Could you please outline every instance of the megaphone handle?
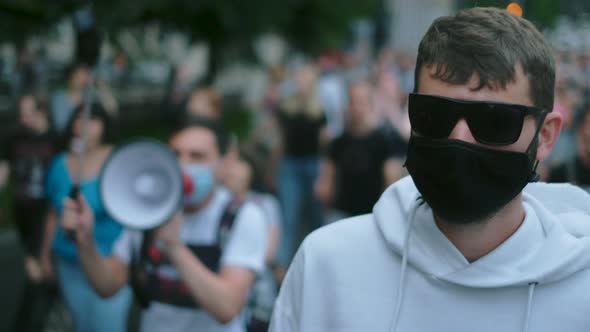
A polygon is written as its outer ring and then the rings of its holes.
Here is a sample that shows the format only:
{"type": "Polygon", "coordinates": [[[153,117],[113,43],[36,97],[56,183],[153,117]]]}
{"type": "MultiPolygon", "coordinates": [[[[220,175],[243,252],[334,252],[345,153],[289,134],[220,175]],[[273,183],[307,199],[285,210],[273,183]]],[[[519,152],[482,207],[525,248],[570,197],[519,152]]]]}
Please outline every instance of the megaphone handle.
{"type": "MultiPolygon", "coordinates": [[[[69,194],[69,198],[70,198],[76,202],[80,193],[80,186],[77,184],[73,184],[69,194]]],[[[76,236],[75,232],[70,230],[66,230],[65,233],[66,237],[70,240],[75,243],[76,241],[76,236]]]]}

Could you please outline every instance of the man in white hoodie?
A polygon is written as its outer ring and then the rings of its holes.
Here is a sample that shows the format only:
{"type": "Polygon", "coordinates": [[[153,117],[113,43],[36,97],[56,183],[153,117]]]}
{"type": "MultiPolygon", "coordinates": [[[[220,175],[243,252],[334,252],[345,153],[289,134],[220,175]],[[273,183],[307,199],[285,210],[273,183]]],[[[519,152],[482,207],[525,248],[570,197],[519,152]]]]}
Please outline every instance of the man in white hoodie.
{"type": "Polygon", "coordinates": [[[408,102],[412,131],[406,164],[410,175],[389,187],[369,214],[334,223],[313,233],[304,241],[290,267],[278,298],[271,324],[271,332],[318,331],[425,331],[590,331],[590,196],[575,187],[567,185],[534,184],[537,163],[548,156],[560,131],[562,121],[559,114],[552,112],[555,69],[550,47],[531,23],[504,10],[489,8],[473,8],[435,20],[420,43],[416,69],[416,87],[408,102]]]}

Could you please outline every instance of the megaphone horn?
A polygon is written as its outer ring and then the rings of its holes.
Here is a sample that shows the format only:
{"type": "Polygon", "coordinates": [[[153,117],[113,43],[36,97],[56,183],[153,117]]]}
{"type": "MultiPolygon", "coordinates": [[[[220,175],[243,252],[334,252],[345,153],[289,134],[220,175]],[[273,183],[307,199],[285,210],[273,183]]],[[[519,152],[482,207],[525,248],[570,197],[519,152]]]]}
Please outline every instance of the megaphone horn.
{"type": "Polygon", "coordinates": [[[171,218],[182,207],[183,197],[188,185],[192,185],[192,181],[188,181],[182,173],[176,157],[167,146],[155,140],[142,138],[120,146],[113,152],[103,167],[99,181],[100,196],[106,210],[116,221],[129,228],[141,230],[151,229],[159,226],[171,218]]]}

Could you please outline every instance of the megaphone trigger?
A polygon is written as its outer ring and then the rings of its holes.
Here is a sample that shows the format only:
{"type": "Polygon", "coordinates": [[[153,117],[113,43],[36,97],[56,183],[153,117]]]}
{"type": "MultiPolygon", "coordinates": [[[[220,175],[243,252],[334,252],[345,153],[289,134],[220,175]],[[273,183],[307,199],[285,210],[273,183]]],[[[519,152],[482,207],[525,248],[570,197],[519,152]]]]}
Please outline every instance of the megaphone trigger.
{"type": "MultiPolygon", "coordinates": [[[[78,184],[73,184],[68,196],[75,202],[78,203],[78,197],[80,193],[80,188],[78,184]]],[[[70,230],[65,230],[65,234],[66,238],[75,243],[76,241],[76,235],[74,231],[70,230]]]]}

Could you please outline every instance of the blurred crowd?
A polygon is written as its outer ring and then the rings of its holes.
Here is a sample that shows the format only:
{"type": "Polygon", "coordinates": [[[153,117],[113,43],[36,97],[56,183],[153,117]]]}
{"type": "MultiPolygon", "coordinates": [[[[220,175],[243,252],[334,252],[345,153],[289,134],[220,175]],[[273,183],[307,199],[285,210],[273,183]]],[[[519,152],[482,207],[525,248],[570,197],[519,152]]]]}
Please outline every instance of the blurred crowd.
{"type": "MultiPolygon", "coordinates": [[[[404,175],[403,162],[410,129],[406,109],[407,96],[413,86],[413,59],[392,50],[382,51],[374,63],[362,63],[349,54],[333,51],[314,59],[299,57],[289,63],[269,68],[264,76],[262,92],[258,98],[240,99],[247,111],[243,123],[231,123],[233,109],[225,106],[233,100],[213,85],[186,84],[181,67],[173,71],[167,89],[158,107],[166,109],[161,127],[172,128],[189,117],[210,119],[222,123],[232,133],[230,147],[216,176],[219,183],[230,191],[234,197],[251,200],[261,206],[268,224],[267,269],[259,273],[244,311],[251,331],[263,330],[268,322],[278,287],[301,240],[309,231],[342,217],[369,212],[384,188],[404,175]]],[[[123,289],[107,301],[100,299],[84,281],[83,268],[76,261],[76,249],[59,226],[64,210],[63,202],[73,184],[77,184],[96,215],[98,229],[104,239],[97,244],[104,255],[110,253],[121,227],[106,213],[98,195],[98,179],[102,166],[125,129],[116,124],[123,111],[116,97],[118,89],[125,89],[124,60],[117,54],[110,67],[92,68],[81,62],[64,68],[64,83],[54,87],[43,83],[41,68],[23,51],[12,82],[18,123],[2,135],[0,177],[2,188],[11,190],[11,215],[23,245],[27,283],[14,329],[20,331],[40,331],[52,304],[51,286],[55,281],[74,322],[87,314],[79,308],[91,302],[94,315],[99,312],[110,317],[110,324],[101,323],[107,328],[126,318],[131,297],[129,289],[123,289]],[[85,134],[86,163],[79,169],[77,157],[83,134],[82,113],[90,81],[94,87],[94,102],[85,134]]]]}
{"type": "Polygon", "coordinates": [[[590,184],[590,120],[588,116],[590,112],[590,51],[583,49],[576,49],[566,50],[562,49],[555,52],[556,62],[556,83],[554,111],[562,114],[564,121],[561,133],[551,155],[539,169],[542,179],[549,182],[572,182],[587,189],[590,184]]]}
{"type": "MultiPolygon", "coordinates": [[[[413,90],[415,59],[410,55],[384,48],[370,61],[345,52],[329,51],[316,58],[295,57],[287,62],[264,69],[260,92],[255,97],[243,96],[239,102],[247,112],[244,121],[232,121],[232,97],[214,84],[187,84],[181,67],[172,72],[166,91],[157,107],[165,109],[162,127],[170,128],[189,117],[207,118],[223,123],[233,134],[217,180],[236,197],[251,200],[262,206],[268,227],[268,244],[265,270],[259,274],[246,304],[250,331],[263,331],[269,319],[277,289],[302,238],[316,228],[344,217],[369,213],[384,188],[407,174],[404,168],[406,147],[411,131],[407,111],[408,94],[413,90]]],[[[124,52],[118,53],[107,63],[95,70],[81,63],[74,63],[65,70],[65,84],[55,89],[44,77],[42,63],[37,63],[34,56],[22,49],[12,81],[18,125],[2,135],[0,158],[0,189],[10,188],[12,221],[19,234],[25,255],[24,263],[27,276],[26,289],[14,327],[15,331],[41,331],[51,304],[51,286],[56,280],[63,297],[73,305],[84,305],[82,298],[87,290],[75,288],[73,280],[84,277],[79,266],[68,264],[59,259],[72,254],[73,247],[56,238],[63,198],[76,180],[98,217],[113,225],[105,228],[104,252],[109,252],[120,227],[104,210],[96,195],[100,171],[118,137],[125,136],[124,128],[115,125],[124,110],[116,96],[131,81],[124,52]],[[81,173],[75,174],[77,145],[82,134],[80,117],[89,81],[94,81],[96,95],[84,147],[90,152],[81,173]]],[[[584,187],[590,186],[590,51],[561,50],[556,50],[557,81],[554,111],[564,115],[564,128],[551,157],[538,168],[544,181],[571,182],[584,187]]],[[[113,320],[125,319],[131,296],[128,288],[107,302],[95,302],[111,313],[113,320]]],[[[6,211],[1,211],[2,222],[6,223],[6,211]]],[[[71,315],[84,315],[72,310],[71,315]]]]}

